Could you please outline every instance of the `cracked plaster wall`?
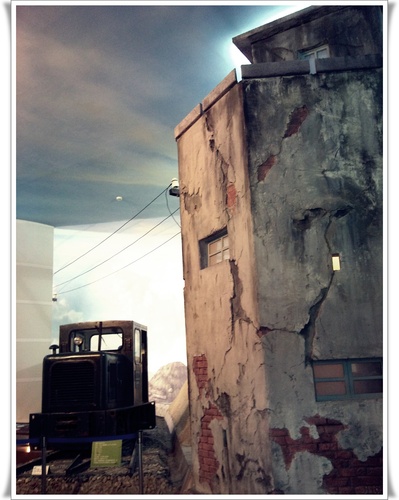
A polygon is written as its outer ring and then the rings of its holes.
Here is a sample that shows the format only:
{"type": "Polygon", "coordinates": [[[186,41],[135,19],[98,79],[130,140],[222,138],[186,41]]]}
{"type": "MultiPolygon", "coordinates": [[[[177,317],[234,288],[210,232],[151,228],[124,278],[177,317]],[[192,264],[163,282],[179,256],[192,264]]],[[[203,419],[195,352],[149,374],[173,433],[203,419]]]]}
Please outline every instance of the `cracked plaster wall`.
{"type": "Polygon", "coordinates": [[[260,323],[268,330],[303,331],[310,319],[310,309],[322,300],[317,312],[315,336],[307,354],[324,358],[349,356],[360,349],[359,356],[382,355],[382,123],[381,80],[379,72],[356,71],[303,77],[275,78],[245,82],[246,117],[250,157],[250,174],[257,268],[259,283],[260,323]],[[276,157],[275,162],[264,178],[258,179],[259,171],[272,155],[276,157]],[[331,258],[332,253],[340,253],[342,271],[332,273],[331,258]],[[298,120],[299,109],[307,110],[298,120]]]}
{"type": "Polygon", "coordinates": [[[352,466],[379,464],[382,442],[382,399],[316,403],[310,359],[382,356],[382,132],[381,73],[377,71],[355,71],[305,76],[246,80],[235,86],[194,122],[178,139],[186,323],[194,482],[199,493],[252,493],[291,492],[308,494],[333,491],[335,475],[345,455],[352,466]],[[199,241],[227,226],[230,237],[230,260],[201,270],[199,241]],[[275,434],[280,430],[291,447],[292,459],[287,463],[275,434]],[[329,442],[324,442],[322,419],[336,427],[329,442]],[[331,253],[340,253],[342,270],[334,273],[331,267],[331,253]],[[325,449],[335,447],[333,456],[325,449]]]}
{"type": "Polygon", "coordinates": [[[258,311],[256,302],[254,253],[252,235],[252,226],[241,86],[236,85],[197,120],[178,140],[179,175],[182,231],[186,332],[189,375],[189,394],[192,436],[193,473],[196,490],[201,493],[268,493],[271,489],[270,467],[270,452],[267,423],[267,394],[262,343],[258,335],[258,311]],[[201,270],[199,241],[224,228],[228,230],[230,246],[230,259],[201,270]]]}
{"type": "MultiPolygon", "coordinates": [[[[245,111],[248,134],[249,164],[258,283],[259,314],[269,388],[279,388],[269,393],[270,429],[287,429],[291,439],[300,439],[302,426],[309,428],[317,445],[320,440],[316,430],[305,420],[315,415],[336,419],[346,427],[337,434],[336,449],[349,450],[362,462],[382,451],[382,399],[316,403],[310,359],[378,357],[383,355],[382,289],[382,112],[381,71],[348,72],[244,81],[245,111]],[[331,256],[337,252],[341,259],[341,271],[332,271],[331,256]]],[[[295,465],[285,466],[279,444],[273,443],[273,474],[276,489],[289,493],[317,493],[326,486],[312,477],[331,468],[331,461],[321,454],[307,453],[295,458],[295,465]]]]}

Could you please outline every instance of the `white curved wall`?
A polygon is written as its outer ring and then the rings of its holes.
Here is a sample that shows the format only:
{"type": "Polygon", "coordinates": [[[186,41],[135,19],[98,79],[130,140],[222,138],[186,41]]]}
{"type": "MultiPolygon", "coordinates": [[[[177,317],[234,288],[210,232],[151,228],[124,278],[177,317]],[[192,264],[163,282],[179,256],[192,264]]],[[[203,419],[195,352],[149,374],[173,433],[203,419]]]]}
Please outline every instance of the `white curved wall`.
{"type": "Polygon", "coordinates": [[[29,422],[29,413],[41,412],[41,397],[42,363],[44,355],[50,354],[49,347],[51,342],[52,298],[53,255],[53,245],[54,227],[46,225],[22,220],[16,220],[16,317],[15,321],[16,331],[16,422],[29,422]]]}

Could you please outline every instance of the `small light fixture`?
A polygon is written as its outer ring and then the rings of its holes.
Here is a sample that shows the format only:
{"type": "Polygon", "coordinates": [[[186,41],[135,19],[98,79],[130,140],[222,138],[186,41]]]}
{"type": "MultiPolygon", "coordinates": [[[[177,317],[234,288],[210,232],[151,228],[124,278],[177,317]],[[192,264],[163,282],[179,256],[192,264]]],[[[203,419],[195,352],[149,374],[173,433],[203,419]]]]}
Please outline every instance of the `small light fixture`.
{"type": "Polygon", "coordinates": [[[83,342],[83,337],[79,335],[78,335],[74,337],[73,341],[76,346],[81,346],[83,342]]]}
{"type": "Polygon", "coordinates": [[[341,269],[340,258],[339,254],[337,253],[333,254],[332,255],[332,267],[333,271],[338,271],[341,269]]]}
{"type": "Polygon", "coordinates": [[[171,181],[169,192],[169,195],[178,197],[180,196],[179,183],[177,178],[173,178],[171,181]]]}

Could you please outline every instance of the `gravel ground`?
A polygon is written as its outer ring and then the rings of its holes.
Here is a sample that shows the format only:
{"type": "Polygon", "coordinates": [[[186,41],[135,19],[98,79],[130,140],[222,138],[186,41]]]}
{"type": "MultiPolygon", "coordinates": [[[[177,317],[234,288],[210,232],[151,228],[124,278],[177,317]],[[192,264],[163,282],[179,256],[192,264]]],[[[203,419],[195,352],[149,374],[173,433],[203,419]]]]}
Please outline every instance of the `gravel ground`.
{"type": "MultiPolygon", "coordinates": [[[[67,463],[58,462],[50,465],[50,472],[46,481],[46,494],[109,495],[140,494],[140,484],[137,466],[134,470],[134,474],[130,475],[129,467],[132,448],[124,442],[122,454],[122,463],[120,467],[90,468],[79,474],[67,476],[62,472],[69,464],[71,460],[67,463]]],[[[170,435],[164,420],[157,418],[157,425],[155,429],[143,432],[143,494],[164,494],[171,495],[180,494],[183,478],[176,477],[173,471],[179,469],[173,458],[170,435]]],[[[25,494],[29,495],[42,493],[41,476],[32,476],[30,472],[26,472],[17,477],[16,493],[20,495],[25,494]]]]}

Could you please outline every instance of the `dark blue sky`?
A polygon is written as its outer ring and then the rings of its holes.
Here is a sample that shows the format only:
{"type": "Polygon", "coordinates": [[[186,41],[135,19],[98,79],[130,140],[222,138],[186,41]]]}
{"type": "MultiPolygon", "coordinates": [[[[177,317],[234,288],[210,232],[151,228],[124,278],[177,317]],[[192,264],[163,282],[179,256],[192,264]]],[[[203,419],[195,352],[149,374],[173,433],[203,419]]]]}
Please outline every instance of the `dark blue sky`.
{"type": "MultiPolygon", "coordinates": [[[[49,224],[56,227],[104,222],[128,219],[152,200],[178,175],[177,150],[173,132],[177,124],[238,64],[232,55],[232,38],[236,36],[308,5],[297,2],[282,4],[258,1],[255,6],[244,2],[221,5],[212,2],[201,6],[190,4],[147,6],[125,3],[121,6],[115,3],[83,5],[16,5],[16,89],[16,218],[49,224]],[[115,201],[116,196],[123,196],[123,202],[115,201]]],[[[145,217],[164,216],[165,200],[161,197],[141,215],[145,217]]],[[[178,200],[171,200],[174,208],[178,200]]]]}

